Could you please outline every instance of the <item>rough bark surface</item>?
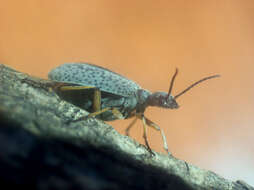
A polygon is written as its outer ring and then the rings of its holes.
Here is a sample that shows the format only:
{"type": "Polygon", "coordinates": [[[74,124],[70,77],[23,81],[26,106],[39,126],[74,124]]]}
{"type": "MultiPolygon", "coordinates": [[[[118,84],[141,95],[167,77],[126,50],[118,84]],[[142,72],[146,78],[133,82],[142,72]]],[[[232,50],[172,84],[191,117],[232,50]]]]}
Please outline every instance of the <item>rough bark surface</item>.
{"type": "Polygon", "coordinates": [[[151,156],[145,147],[128,137],[122,135],[117,132],[110,126],[99,120],[92,118],[81,121],[74,121],[87,114],[87,112],[71,104],[60,99],[51,88],[55,84],[51,81],[38,78],[16,71],[4,65],[0,65],[0,121],[1,125],[0,132],[0,181],[1,185],[5,185],[21,187],[34,187],[38,189],[70,189],[74,188],[83,189],[209,189],[228,190],[232,189],[245,190],[254,190],[254,188],[242,181],[235,182],[225,179],[218,175],[210,171],[204,170],[171,156],[160,154],[155,152],[155,156],[151,156]]]}

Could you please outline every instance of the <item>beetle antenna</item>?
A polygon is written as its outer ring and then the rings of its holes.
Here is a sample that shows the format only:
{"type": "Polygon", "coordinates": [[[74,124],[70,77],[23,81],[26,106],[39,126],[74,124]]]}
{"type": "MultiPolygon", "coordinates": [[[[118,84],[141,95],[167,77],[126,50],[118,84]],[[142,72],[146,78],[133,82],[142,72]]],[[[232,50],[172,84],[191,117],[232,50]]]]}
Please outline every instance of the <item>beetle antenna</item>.
{"type": "Polygon", "coordinates": [[[180,96],[185,93],[198,84],[206,80],[218,77],[220,77],[220,75],[214,75],[212,76],[206,77],[194,83],[184,90],[175,96],[174,95],[174,99],[178,98],[180,96]]]}
{"type": "Polygon", "coordinates": [[[176,70],[171,80],[170,86],[167,98],[170,96],[173,86],[175,78],[178,73],[178,69],[176,67],[176,70]]]}

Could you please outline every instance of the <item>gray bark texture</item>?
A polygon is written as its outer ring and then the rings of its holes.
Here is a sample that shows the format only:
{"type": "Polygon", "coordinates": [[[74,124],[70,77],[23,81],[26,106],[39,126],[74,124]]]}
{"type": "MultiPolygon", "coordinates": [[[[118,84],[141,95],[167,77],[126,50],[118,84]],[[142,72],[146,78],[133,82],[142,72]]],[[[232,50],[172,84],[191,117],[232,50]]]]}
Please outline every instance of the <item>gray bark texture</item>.
{"type": "Polygon", "coordinates": [[[23,73],[14,70],[0,63],[0,120],[1,124],[0,135],[0,185],[7,185],[15,187],[33,187],[37,189],[78,189],[187,189],[250,190],[254,188],[244,182],[239,180],[235,182],[226,179],[218,175],[213,172],[202,169],[171,156],[165,154],[155,153],[152,157],[145,147],[129,137],[119,134],[114,128],[100,120],[94,118],[90,118],[86,120],[74,121],[88,114],[87,112],[65,101],[60,99],[52,89],[55,83],[49,80],[33,77],[23,73]]]}

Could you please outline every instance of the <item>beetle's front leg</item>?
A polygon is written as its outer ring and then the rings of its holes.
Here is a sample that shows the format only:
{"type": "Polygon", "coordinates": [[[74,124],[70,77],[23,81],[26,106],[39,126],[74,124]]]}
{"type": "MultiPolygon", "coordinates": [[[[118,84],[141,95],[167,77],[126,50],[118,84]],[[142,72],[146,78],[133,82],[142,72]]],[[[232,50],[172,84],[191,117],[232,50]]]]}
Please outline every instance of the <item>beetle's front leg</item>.
{"type": "Polygon", "coordinates": [[[169,152],[166,138],[164,131],[156,124],[144,116],[145,119],[148,126],[153,128],[156,129],[156,130],[161,132],[161,134],[163,142],[164,148],[167,152],[170,157],[171,153],[169,152]]]}
{"type": "MultiPolygon", "coordinates": [[[[142,120],[144,128],[144,135],[143,135],[146,145],[147,146],[149,151],[151,152],[151,149],[148,143],[147,136],[147,126],[151,127],[161,132],[161,134],[163,142],[164,148],[170,157],[171,153],[168,151],[168,147],[166,138],[163,130],[156,124],[147,118],[145,117],[143,113],[138,113],[140,114],[136,114],[136,117],[142,120]]],[[[131,128],[134,124],[135,119],[127,129],[131,128]]]]}
{"type": "MultiPolygon", "coordinates": [[[[147,135],[147,125],[146,118],[145,118],[143,113],[138,113],[137,115],[136,113],[136,118],[137,118],[141,119],[143,124],[144,131],[143,133],[143,137],[145,141],[146,146],[148,150],[153,156],[155,155],[152,151],[148,142],[147,135]]],[[[130,126],[126,129],[130,128],[129,129],[135,124],[136,120],[136,119],[129,125],[130,126]]]]}

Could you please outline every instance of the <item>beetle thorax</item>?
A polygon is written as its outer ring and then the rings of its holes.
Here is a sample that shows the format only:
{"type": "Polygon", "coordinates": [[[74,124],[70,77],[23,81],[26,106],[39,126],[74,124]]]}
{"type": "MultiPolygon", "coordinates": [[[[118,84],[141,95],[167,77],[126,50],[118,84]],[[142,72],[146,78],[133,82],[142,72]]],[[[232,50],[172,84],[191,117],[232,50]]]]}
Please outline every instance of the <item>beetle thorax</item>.
{"type": "Polygon", "coordinates": [[[151,94],[152,93],[144,89],[140,89],[138,90],[137,91],[136,97],[137,99],[137,103],[136,112],[141,113],[139,112],[144,112],[145,110],[148,105],[147,104],[147,100],[148,98],[151,94]]]}

